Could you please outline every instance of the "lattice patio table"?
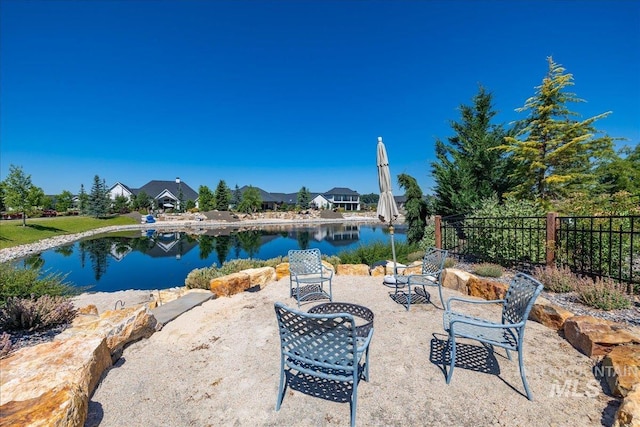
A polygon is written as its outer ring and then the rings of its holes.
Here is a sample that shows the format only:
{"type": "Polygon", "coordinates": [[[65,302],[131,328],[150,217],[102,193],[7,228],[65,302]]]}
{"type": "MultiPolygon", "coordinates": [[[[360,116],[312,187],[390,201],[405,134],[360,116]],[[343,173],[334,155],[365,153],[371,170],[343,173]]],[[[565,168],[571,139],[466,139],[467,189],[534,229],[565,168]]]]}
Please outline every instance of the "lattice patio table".
{"type": "Polygon", "coordinates": [[[315,306],[309,309],[307,313],[318,314],[325,314],[346,313],[352,315],[356,323],[356,333],[358,337],[367,337],[370,331],[373,327],[374,314],[369,308],[355,304],[342,302],[327,302],[315,306]]]}

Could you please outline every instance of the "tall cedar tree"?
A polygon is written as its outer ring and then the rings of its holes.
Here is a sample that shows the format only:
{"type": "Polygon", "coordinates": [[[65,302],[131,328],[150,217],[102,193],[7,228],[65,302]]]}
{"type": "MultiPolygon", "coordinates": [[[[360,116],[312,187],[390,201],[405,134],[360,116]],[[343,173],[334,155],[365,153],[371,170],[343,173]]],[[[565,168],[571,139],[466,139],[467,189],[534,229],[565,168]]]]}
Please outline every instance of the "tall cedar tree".
{"type": "Polygon", "coordinates": [[[229,188],[226,184],[224,180],[220,180],[218,184],[214,194],[215,204],[215,208],[220,211],[228,211],[232,196],[231,190],[229,188]]]}
{"type": "Polygon", "coordinates": [[[497,113],[493,110],[492,95],[481,86],[478,93],[473,97],[473,105],[460,105],[461,120],[457,122],[452,121],[451,126],[456,135],[447,138],[448,143],[436,139],[436,153],[437,161],[431,164],[435,181],[436,211],[442,215],[465,214],[474,210],[481,200],[496,196],[500,198],[512,185],[509,177],[510,160],[500,152],[492,149],[502,144],[507,133],[502,126],[490,123],[497,113]]]}
{"type": "Polygon", "coordinates": [[[398,182],[401,188],[405,189],[405,195],[406,199],[405,204],[405,220],[408,226],[407,233],[407,243],[418,243],[424,235],[426,223],[426,218],[428,214],[426,201],[424,200],[422,191],[417,183],[416,179],[406,174],[400,174],[398,177],[398,182]]]}
{"type": "Polygon", "coordinates": [[[199,188],[199,197],[198,195],[199,203],[199,210],[203,212],[209,211],[215,208],[214,196],[210,189],[205,185],[201,185],[199,188]]]}
{"type": "Polygon", "coordinates": [[[596,171],[600,163],[611,157],[613,153],[613,139],[607,135],[596,137],[599,132],[592,126],[595,121],[608,116],[610,111],[581,121],[576,119],[578,114],[569,110],[566,104],[571,103],[585,102],[573,93],[567,92],[566,88],[573,85],[573,75],[565,73],[565,69],[548,57],[548,72],[541,85],[536,87],[536,94],[527,100],[524,106],[515,111],[528,113],[528,117],[519,122],[517,135],[505,137],[505,142],[500,148],[513,155],[517,165],[512,174],[519,182],[510,193],[518,197],[528,199],[539,199],[546,207],[553,199],[561,199],[572,193],[598,194],[601,190],[598,185],[596,171]]]}

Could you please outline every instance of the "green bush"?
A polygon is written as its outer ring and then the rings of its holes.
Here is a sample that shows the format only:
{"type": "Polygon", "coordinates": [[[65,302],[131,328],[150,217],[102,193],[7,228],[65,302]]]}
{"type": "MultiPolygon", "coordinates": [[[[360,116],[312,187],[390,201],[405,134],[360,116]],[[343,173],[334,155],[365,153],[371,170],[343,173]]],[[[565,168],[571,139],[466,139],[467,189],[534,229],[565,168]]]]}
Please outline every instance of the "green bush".
{"type": "Polygon", "coordinates": [[[60,296],[42,295],[44,296],[25,298],[11,297],[7,299],[6,304],[0,311],[0,328],[7,331],[13,331],[22,330],[31,331],[42,330],[70,322],[75,317],[77,312],[69,298],[60,296]]]}
{"type": "Polygon", "coordinates": [[[457,262],[454,258],[448,257],[445,259],[444,268],[450,268],[454,267],[457,263],[457,262]]]}
{"type": "Polygon", "coordinates": [[[482,263],[476,265],[473,270],[474,274],[484,277],[491,277],[495,278],[503,276],[504,271],[503,267],[499,265],[490,263],[482,263]]]}
{"type": "Polygon", "coordinates": [[[190,271],[185,280],[185,287],[192,289],[209,289],[211,280],[215,278],[239,272],[245,270],[254,268],[269,267],[275,268],[280,263],[285,262],[285,258],[281,257],[277,257],[268,260],[246,259],[237,259],[226,262],[220,267],[214,266],[197,269],[190,271]]]}
{"type": "MultiPolygon", "coordinates": [[[[393,259],[391,244],[389,243],[376,242],[368,245],[363,245],[353,250],[339,252],[338,255],[341,264],[362,264],[371,265],[376,262],[384,260],[389,260],[393,259]]],[[[409,254],[419,250],[418,246],[409,244],[404,242],[397,242],[395,245],[396,257],[398,263],[409,264],[409,254]]]]}
{"type": "Polygon", "coordinates": [[[66,276],[55,273],[48,273],[41,277],[41,267],[19,268],[14,266],[9,263],[0,263],[0,307],[4,306],[9,298],[13,297],[26,298],[32,296],[39,297],[44,295],[59,296],[70,296],[78,294],[84,290],[75,287],[70,284],[65,282],[66,276]]]}
{"type": "Polygon", "coordinates": [[[407,255],[407,260],[410,262],[412,262],[420,260],[424,257],[425,253],[424,251],[414,251],[416,252],[412,252],[407,255]]]}
{"type": "Polygon", "coordinates": [[[607,311],[612,310],[629,308],[633,304],[630,298],[625,292],[626,285],[617,283],[610,278],[598,278],[594,281],[588,278],[583,278],[579,283],[577,287],[577,291],[582,302],[586,305],[607,311]]]}
{"type": "Polygon", "coordinates": [[[532,275],[543,284],[545,289],[551,292],[562,293],[574,291],[580,279],[566,266],[559,267],[553,266],[538,266],[533,269],[532,275]]]}

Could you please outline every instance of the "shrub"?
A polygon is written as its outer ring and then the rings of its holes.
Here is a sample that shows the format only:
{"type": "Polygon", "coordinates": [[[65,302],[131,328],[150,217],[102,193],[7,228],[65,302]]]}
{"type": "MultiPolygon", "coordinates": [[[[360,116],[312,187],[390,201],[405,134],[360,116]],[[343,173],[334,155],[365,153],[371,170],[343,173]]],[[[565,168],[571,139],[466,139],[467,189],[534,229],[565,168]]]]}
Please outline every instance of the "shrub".
{"type": "Polygon", "coordinates": [[[490,263],[482,263],[476,265],[473,270],[474,273],[480,276],[485,277],[491,277],[495,278],[503,276],[504,271],[503,267],[499,265],[490,263]]]}
{"type": "Polygon", "coordinates": [[[12,345],[11,342],[11,335],[5,332],[3,332],[0,336],[0,359],[8,355],[11,350],[12,345]]]}
{"type": "Polygon", "coordinates": [[[209,289],[211,280],[215,278],[235,273],[244,270],[253,268],[270,267],[274,268],[286,259],[282,257],[277,257],[267,260],[245,259],[237,259],[226,262],[220,267],[215,266],[207,267],[199,269],[195,269],[189,272],[185,280],[185,287],[192,289],[209,289]]]}
{"type": "Polygon", "coordinates": [[[536,266],[531,274],[543,284],[545,289],[552,292],[561,293],[570,292],[575,290],[577,284],[580,279],[566,266],[559,267],[553,266],[536,266]]]}
{"type": "Polygon", "coordinates": [[[42,295],[44,296],[25,298],[11,297],[7,299],[6,304],[0,311],[0,327],[8,331],[17,330],[23,330],[30,331],[43,330],[55,326],[68,323],[74,318],[77,312],[69,298],[58,296],[42,295]]]}
{"type": "Polygon", "coordinates": [[[210,280],[218,276],[216,275],[217,269],[214,267],[204,267],[206,268],[195,269],[189,272],[185,280],[185,287],[189,289],[210,289],[210,280]]]}
{"type": "Polygon", "coordinates": [[[66,276],[55,273],[48,273],[41,277],[41,267],[21,268],[16,267],[9,263],[0,263],[0,306],[3,306],[9,298],[13,297],[26,298],[32,296],[39,297],[44,295],[59,296],[71,296],[79,293],[83,290],[76,288],[65,282],[66,276]]]}
{"type": "Polygon", "coordinates": [[[630,298],[625,292],[626,286],[622,284],[616,283],[612,278],[598,278],[594,281],[588,278],[582,278],[576,288],[582,302],[586,305],[607,311],[611,310],[628,308],[633,304],[630,298]]]}
{"type": "Polygon", "coordinates": [[[412,252],[407,255],[407,259],[409,262],[413,262],[418,260],[422,260],[423,256],[424,258],[425,252],[423,251],[414,251],[416,252],[412,252]]]}
{"type": "Polygon", "coordinates": [[[455,266],[457,262],[454,258],[448,257],[445,259],[444,268],[451,268],[455,266]]]}
{"type": "MultiPolygon", "coordinates": [[[[383,260],[389,260],[393,259],[392,249],[390,243],[376,242],[372,244],[360,246],[354,250],[348,251],[343,251],[337,254],[342,264],[362,264],[371,265],[376,262],[383,260]]],[[[395,245],[396,258],[398,263],[408,263],[409,254],[418,251],[418,246],[402,242],[396,242],[395,245]]]]}

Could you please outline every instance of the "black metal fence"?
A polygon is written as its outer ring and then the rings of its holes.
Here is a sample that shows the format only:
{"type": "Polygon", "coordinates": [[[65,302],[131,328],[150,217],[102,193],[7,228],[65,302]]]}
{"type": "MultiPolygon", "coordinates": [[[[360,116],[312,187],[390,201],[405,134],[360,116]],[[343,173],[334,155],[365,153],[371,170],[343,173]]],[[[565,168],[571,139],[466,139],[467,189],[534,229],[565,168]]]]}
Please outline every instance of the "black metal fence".
{"type": "Polygon", "coordinates": [[[558,265],[567,266],[576,273],[593,277],[610,277],[617,281],[632,284],[640,284],[640,216],[614,216],[598,217],[584,216],[560,217],[550,212],[546,217],[468,217],[460,216],[436,217],[436,246],[449,250],[450,254],[466,260],[497,263],[527,271],[537,265],[558,265]]]}

